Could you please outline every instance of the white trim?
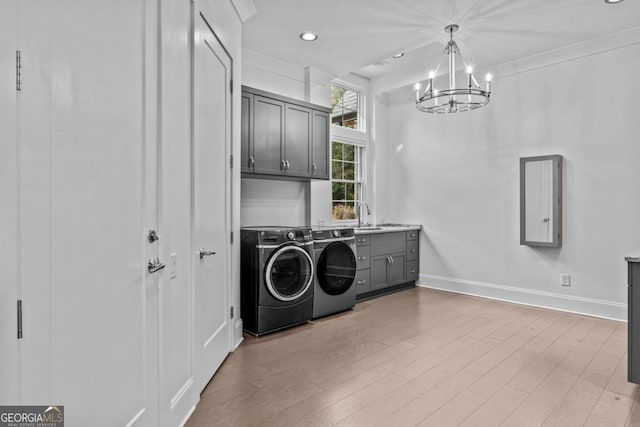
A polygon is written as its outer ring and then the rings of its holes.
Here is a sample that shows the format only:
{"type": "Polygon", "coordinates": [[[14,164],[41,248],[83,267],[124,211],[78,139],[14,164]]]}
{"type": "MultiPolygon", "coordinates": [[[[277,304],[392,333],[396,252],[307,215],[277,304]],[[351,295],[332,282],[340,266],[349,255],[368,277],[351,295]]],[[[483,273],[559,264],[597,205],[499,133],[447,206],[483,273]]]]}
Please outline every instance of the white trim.
{"type": "Polygon", "coordinates": [[[172,412],[175,407],[186,394],[187,392],[195,382],[193,378],[194,377],[190,377],[170,401],[170,409],[172,412]]]}
{"type": "Polygon", "coordinates": [[[301,67],[270,57],[254,50],[243,47],[242,50],[242,68],[249,66],[267,72],[272,73],[289,79],[303,83],[305,82],[305,69],[301,67]]]}
{"type": "MultiPolygon", "coordinates": [[[[236,350],[244,340],[243,333],[243,322],[241,318],[240,318],[235,322],[234,326],[235,330],[234,336],[239,338],[235,343],[231,350],[232,352],[236,350]]],[[[240,315],[242,314],[241,312],[240,315]]]]}
{"type": "Polygon", "coordinates": [[[421,273],[418,286],[422,287],[487,298],[519,304],[544,308],[626,322],[627,320],[627,304],[615,302],[527,289],[468,280],[426,274],[421,273]]]}
{"type": "MultiPolygon", "coordinates": [[[[179,426],[181,427],[185,426],[188,421],[195,411],[196,407],[196,405],[193,405],[188,412],[184,419],[180,422],[179,426]]],[[[198,396],[198,402],[199,400],[199,394],[198,396]]]]}
{"type": "Polygon", "coordinates": [[[331,140],[339,142],[344,142],[361,147],[366,147],[368,144],[368,137],[367,133],[353,129],[339,126],[332,124],[330,128],[331,140]]]}
{"type": "Polygon", "coordinates": [[[231,0],[234,9],[240,20],[243,24],[249,19],[257,14],[257,10],[252,0],[231,0]]]}
{"type": "Polygon", "coordinates": [[[136,424],[139,419],[141,419],[142,415],[146,412],[146,408],[143,408],[126,424],[126,427],[130,427],[136,424]]]}

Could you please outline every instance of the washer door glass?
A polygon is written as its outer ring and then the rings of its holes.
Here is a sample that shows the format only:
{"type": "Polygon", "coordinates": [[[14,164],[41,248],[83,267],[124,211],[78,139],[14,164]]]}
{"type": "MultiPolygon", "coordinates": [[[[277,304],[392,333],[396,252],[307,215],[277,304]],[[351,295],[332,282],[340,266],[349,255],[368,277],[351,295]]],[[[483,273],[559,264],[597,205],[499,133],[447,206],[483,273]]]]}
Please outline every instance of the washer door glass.
{"type": "Polygon", "coordinates": [[[281,301],[292,301],[298,298],[308,290],[311,285],[313,277],[313,263],[311,257],[301,246],[289,245],[280,248],[271,255],[265,271],[266,285],[272,296],[281,301]]]}
{"type": "Polygon", "coordinates": [[[352,249],[346,244],[342,242],[333,242],[326,247],[322,252],[319,258],[317,267],[317,273],[318,281],[322,290],[330,295],[340,295],[346,292],[351,286],[355,278],[356,272],[356,259],[352,249]]]}

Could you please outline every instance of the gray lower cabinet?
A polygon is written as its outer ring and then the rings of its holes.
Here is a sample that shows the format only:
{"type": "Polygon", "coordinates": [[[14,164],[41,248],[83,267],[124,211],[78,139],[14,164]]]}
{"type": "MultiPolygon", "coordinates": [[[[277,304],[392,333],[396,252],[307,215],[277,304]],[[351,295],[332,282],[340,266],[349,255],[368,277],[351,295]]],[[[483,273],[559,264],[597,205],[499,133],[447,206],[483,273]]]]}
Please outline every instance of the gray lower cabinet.
{"type": "Polygon", "coordinates": [[[401,284],[418,280],[419,247],[418,230],[406,232],[390,232],[356,236],[357,256],[357,274],[361,281],[368,281],[365,283],[358,283],[357,295],[375,291],[401,284]]]}
{"type": "Polygon", "coordinates": [[[376,290],[391,286],[405,282],[406,255],[402,253],[396,253],[385,256],[377,256],[371,258],[371,290],[376,290]]]}
{"type": "Polygon", "coordinates": [[[329,179],[329,109],[256,89],[243,87],[241,98],[241,171],[243,177],[261,176],[270,177],[283,177],[299,179],[329,179]]]}
{"type": "Polygon", "coordinates": [[[633,383],[640,384],[640,262],[628,261],[628,355],[628,381],[633,383]]]}

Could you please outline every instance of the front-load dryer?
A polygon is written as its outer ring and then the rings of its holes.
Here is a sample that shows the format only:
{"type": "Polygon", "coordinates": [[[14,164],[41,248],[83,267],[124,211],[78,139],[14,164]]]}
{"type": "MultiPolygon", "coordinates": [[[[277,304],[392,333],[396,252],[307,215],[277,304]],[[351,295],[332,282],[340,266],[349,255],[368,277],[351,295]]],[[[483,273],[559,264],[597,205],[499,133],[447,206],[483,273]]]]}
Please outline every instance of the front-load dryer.
{"type": "Polygon", "coordinates": [[[306,322],[312,318],[314,286],[313,240],[310,228],[298,227],[247,227],[241,229],[241,307],[244,330],[256,336],[306,322]]]}
{"type": "Polygon", "coordinates": [[[356,272],[356,250],[354,230],[349,228],[338,228],[334,229],[313,229],[314,256],[316,269],[314,289],[313,318],[317,318],[354,308],[356,297],[356,287],[354,283],[356,272]]]}

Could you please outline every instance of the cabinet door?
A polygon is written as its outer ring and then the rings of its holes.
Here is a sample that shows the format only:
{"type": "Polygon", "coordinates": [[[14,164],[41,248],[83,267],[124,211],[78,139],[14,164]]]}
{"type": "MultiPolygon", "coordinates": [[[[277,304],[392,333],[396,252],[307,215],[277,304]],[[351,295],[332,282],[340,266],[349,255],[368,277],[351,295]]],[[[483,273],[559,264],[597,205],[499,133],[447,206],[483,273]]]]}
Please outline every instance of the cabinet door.
{"type": "Polygon", "coordinates": [[[387,256],[380,256],[371,259],[370,278],[370,290],[372,291],[384,288],[389,285],[388,278],[388,268],[389,260],[387,256]]]}
{"type": "Polygon", "coordinates": [[[628,264],[628,382],[640,383],[640,328],[638,322],[640,318],[640,294],[637,289],[640,285],[640,263],[629,263],[628,264]]]}
{"type": "Polygon", "coordinates": [[[242,92],[241,99],[241,172],[246,173],[252,173],[254,165],[253,142],[253,94],[245,92],[242,92]]]}
{"type": "Polygon", "coordinates": [[[321,111],[313,111],[313,134],[312,143],[313,147],[312,152],[312,177],[318,179],[329,179],[329,148],[330,144],[329,137],[329,114],[321,111]]]}
{"type": "Polygon", "coordinates": [[[403,254],[399,255],[395,255],[391,256],[391,261],[389,264],[389,268],[388,279],[389,285],[393,285],[403,283],[405,279],[405,268],[406,256],[403,254]]]}
{"type": "Polygon", "coordinates": [[[284,170],[282,163],[283,157],[282,153],[284,133],[284,115],[285,103],[270,98],[254,95],[254,116],[253,149],[255,164],[253,171],[256,173],[273,174],[282,174],[284,170]]]}
{"type": "Polygon", "coordinates": [[[291,176],[302,177],[309,177],[311,174],[311,164],[312,113],[312,109],[291,104],[286,104],[285,111],[285,130],[284,159],[286,163],[286,174],[291,176]]]}

